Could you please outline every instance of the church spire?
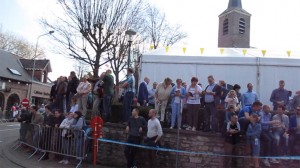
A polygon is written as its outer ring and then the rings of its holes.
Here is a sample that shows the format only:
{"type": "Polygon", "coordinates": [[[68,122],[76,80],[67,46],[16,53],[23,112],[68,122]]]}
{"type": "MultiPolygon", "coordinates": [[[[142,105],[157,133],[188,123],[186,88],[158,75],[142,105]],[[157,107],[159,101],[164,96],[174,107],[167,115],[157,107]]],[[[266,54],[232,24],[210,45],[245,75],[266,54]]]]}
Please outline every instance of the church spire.
{"type": "Polygon", "coordinates": [[[228,9],[233,8],[242,8],[242,4],[241,0],[229,0],[228,7],[228,9]]]}

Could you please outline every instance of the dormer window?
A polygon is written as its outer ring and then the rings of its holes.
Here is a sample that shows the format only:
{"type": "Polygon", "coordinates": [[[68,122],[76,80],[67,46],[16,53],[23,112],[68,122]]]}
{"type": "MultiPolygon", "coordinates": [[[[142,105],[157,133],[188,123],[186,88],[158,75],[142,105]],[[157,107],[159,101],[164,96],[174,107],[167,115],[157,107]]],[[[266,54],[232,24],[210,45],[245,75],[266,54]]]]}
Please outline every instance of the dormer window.
{"type": "Polygon", "coordinates": [[[239,21],[239,34],[244,34],[245,32],[245,24],[246,24],[244,19],[242,17],[239,21]]]}
{"type": "Polygon", "coordinates": [[[228,25],[229,27],[228,19],[225,19],[223,23],[223,35],[227,35],[228,33],[228,25]]]}

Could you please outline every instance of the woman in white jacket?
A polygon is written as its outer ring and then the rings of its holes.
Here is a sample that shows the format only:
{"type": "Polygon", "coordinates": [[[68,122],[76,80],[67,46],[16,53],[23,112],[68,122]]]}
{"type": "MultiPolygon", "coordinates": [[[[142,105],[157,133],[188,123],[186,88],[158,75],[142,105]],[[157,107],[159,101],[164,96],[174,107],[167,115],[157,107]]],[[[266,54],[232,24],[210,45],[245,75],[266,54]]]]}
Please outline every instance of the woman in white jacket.
{"type": "MultiPolygon", "coordinates": [[[[62,132],[63,146],[63,151],[65,154],[69,154],[70,153],[69,149],[70,139],[72,137],[68,137],[68,133],[70,130],[70,128],[73,122],[74,122],[74,118],[73,117],[74,113],[70,112],[69,112],[67,116],[60,125],[59,128],[63,128],[62,132]]],[[[69,163],[68,158],[70,157],[64,156],[64,159],[59,162],[60,163],[67,164],[69,163]]]]}
{"type": "Polygon", "coordinates": [[[239,111],[240,109],[239,105],[239,101],[235,90],[230,90],[225,99],[226,104],[226,108],[227,107],[231,105],[234,106],[235,110],[235,111],[239,111]]]}

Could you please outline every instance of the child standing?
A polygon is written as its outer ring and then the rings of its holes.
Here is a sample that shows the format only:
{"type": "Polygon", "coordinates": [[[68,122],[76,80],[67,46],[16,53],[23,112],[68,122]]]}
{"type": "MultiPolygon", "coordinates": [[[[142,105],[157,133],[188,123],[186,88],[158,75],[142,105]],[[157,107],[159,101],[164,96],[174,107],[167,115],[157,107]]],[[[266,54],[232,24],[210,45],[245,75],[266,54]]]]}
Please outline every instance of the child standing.
{"type": "Polygon", "coordinates": [[[260,135],[262,130],[261,125],[258,121],[259,121],[259,118],[257,114],[252,114],[250,117],[250,123],[248,127],[246,135],[249,140],[251,148],[251,150],[253,158],[252,157],[254,164],[255,168],[258,168],[259,166],[258,155],[259,157],[260,151],[260,135]]]}
{"type": "MultiPolygon", "coordinates": [[[[225,154],[228,155],[235,155],[234,153],[234,149],[237,143],[238,144],[240,140],[240,125],[238,121],[238,116],[234,114],[232,116],[231,114],[230,120],[227,124],[226,130],[227,130],[226,134],[225,143],[225,154]]],[[[236,166],[237,163],[236,158],[232,157],[234,158],[229,159],[225,158],[224,161],[224,166],[226,167],[230,167],[229,164],[231,159],[231,164],[232,166],[236,166]]]]}

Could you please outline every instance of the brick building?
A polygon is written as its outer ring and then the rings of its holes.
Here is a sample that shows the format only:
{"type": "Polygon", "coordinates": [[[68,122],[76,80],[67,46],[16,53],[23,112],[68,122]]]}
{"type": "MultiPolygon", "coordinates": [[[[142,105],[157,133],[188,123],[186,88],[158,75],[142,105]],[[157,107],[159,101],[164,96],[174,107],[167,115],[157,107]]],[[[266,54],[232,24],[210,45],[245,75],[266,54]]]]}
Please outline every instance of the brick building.
{"type": "Polygon", "coordinates": [[[4,113],[5,114],[0,114],[5,116],[8,117],[10,116],[9,112],[12,106],[19,105],[21,101],[25,98],[29,99],[31,84],[33,84],[32,88],[33,104],[39,105],[43,102],[49,99],[50,90],[52,85],[47,84],[46,77],[47,79],[48,72],[51,72],[51,66],[49,60],[36,60],[37,64],[33,83],[31,80],[32,76],[31,75],[32,71],[28,67],[29,62],[33,62],[33,60],[27,60],[21,59],[16,55],[6,51],[0,50],[0,106],[4,113]],[[40,66],[41,62],[44,63],[40,66]]]}
{"type": "Polygon", "coordinates": [[[229,0],[228,8],[223,12],[219,15],[219,26],[218,43],[218,47],[223,48],[250,48],[250,24],[251,14],[242,8],[242,4],[241,0],[229,0]]]}

